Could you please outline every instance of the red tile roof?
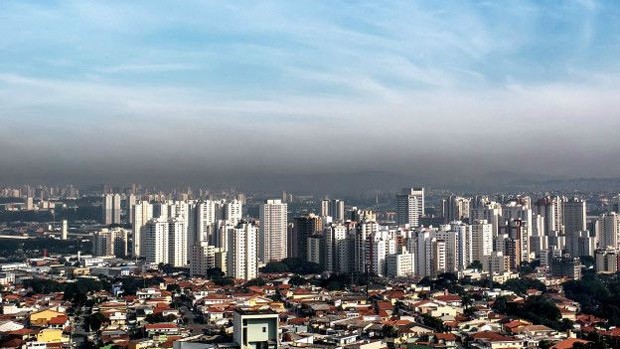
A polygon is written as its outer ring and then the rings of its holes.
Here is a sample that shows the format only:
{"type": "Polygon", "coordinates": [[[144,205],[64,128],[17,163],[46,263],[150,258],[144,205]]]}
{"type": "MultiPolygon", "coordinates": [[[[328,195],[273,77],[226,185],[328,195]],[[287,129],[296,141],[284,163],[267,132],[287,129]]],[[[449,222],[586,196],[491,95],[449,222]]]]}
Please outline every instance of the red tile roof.
{"type": "Polygon", "coordinates": [[[146,330],[167,329],[175,329],[179,327],[175,324],[169,323],[156,323],[154,324],[147,324],[145,327],[146,330]]]}
{"type": "Polygon", "coordinates": [[[564,340],[557,343],[553,346],[552,345],[551,349],[569,349],[573,348],[574,345],[578,343],[583,344],[589,343],[588,341],[580,339],[574,338],[570,338],[565,340],[564,340]]]}

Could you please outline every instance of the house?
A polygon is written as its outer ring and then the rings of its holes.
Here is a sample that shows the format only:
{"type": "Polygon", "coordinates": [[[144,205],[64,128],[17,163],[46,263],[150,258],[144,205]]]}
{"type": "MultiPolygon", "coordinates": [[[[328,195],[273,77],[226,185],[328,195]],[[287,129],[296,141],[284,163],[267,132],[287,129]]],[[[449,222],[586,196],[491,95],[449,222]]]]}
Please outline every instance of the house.
{"type": "Polygon", "coordinates": [[[0,333],[4,333],[14,331],[16,331],[24,328],[24,325],[20,323],[14,321],[8,320],[4,321],[0,321],[0,333]]]}
{"type": "Polygon", "coordinates": [[[65,314],[61,312],[56,311],[49,309],[44,310],[40,311],[30,314],[30,325],[35,326],[47,327],[50,321],[54,318],[60,316],[64,316],[65,314]]]}
{"type": "Polygon", "coordinates": [[[70,341],[69,337],[64,335],[62,329],[51,329],[47,328],[49,329],[44,329],[40,331],[37,335],[37,341],[44,343],[66,343],[70,341]]]}
{"type": "Polygon", "coordinates": [[[574,338],[569,338],[567,339],[559,342],[552,346],[550,349],[571,349],[573,348],[575,344],[579,343],[580,344],[586,344],[591,342],[585,340],[574,338]]]}
{"type": "Polygon", "coordinates": [[[499,349],[528,348],[528,341],[524,339],[518,339],[514,337],[508,336],[503,335],[499,333],[490,331],[486,331],[482,332],[479,332],[471,335],[472,341],[470,344],[471,348],[482,349],[499,349]]]}

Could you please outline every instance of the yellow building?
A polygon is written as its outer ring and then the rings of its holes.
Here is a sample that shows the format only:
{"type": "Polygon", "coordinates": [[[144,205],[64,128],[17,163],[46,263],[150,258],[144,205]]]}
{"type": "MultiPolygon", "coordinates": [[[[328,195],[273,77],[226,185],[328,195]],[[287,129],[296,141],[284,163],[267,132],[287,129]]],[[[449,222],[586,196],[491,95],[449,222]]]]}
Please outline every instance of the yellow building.
{"type": "Polygon", "coordinates": [[[46,309],[38,312],[32,313],[30,316],[30,322],[32,326],[47,326],[47,325],[51,319],[61,315],[65,315],[64,313],[56,311],[50,309],[46,309]]]}
{"type": "Polygon", "coordinates": [[[47,343],[65,343],[69,341],[69,336],[63,336],[63,331],[59,329],[42,329],[37,335],[37,341],[47,343]]]}

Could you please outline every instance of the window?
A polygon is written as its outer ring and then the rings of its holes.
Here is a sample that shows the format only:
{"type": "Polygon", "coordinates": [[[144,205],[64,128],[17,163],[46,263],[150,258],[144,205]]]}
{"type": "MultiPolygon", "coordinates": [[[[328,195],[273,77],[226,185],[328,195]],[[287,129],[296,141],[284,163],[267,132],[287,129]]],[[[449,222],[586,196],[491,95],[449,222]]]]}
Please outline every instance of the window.
{"type": "Polygon", "coordinates": [[[266,331],[266,327],[262,327],[262,332],[265,333],[266,331]]]}

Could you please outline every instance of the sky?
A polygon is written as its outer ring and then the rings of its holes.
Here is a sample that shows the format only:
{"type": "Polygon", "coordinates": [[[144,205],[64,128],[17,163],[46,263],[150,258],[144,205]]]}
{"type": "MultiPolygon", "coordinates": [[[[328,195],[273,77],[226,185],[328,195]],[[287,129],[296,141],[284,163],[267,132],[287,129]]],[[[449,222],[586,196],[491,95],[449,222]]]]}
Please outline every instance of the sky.
{"type": "Polygon", "coordinates": [[[246,184],[274,176],[325,174],[386,173],[409,176],[422,183],[464,181],[497,173],[520,173],[535,177],[620,177],[620,83],[620,1],[226,1],[3,1],[0,5],[0,182],[45,182],[112,183],[155,182],[246,184]]]}

